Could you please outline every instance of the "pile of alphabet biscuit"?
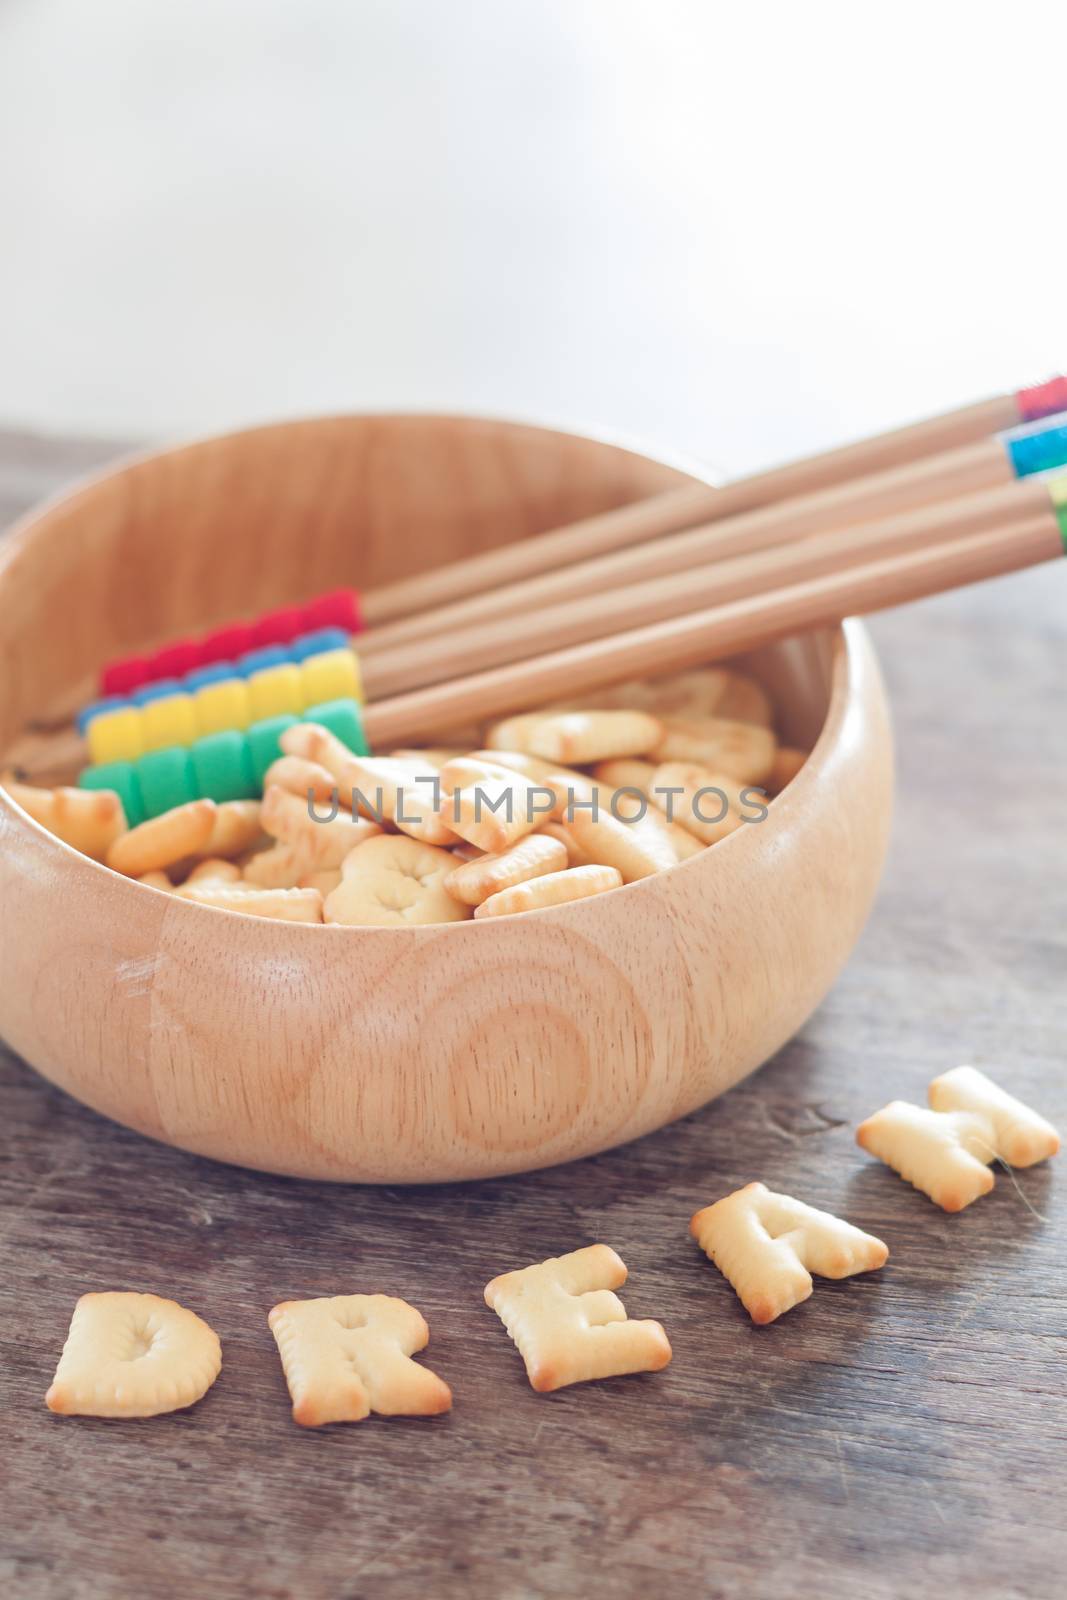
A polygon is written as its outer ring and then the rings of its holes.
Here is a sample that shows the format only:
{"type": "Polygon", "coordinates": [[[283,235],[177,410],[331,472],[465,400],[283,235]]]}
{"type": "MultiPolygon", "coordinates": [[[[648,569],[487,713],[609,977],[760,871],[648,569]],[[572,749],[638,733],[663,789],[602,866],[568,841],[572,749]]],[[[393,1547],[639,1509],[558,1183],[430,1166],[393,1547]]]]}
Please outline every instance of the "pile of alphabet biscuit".
{"type": "Polygon", "coordinates": [[[714,666],[613,686],[589,704],[547,706],[483,726],[440,730],[439,743],[371,755],[364,733],[360,665],[351,637],[358,620],[352,591],[338,593],[103,668],[100,697],[79,711],[76,728],[87,758],[75,785],[42,786],[25,773],[7,772],[0,781],[27,813],[68,843],[127,877],[197,904],[249,915],[325,925],[412,926],[535,911],[604,893],[669,869],[768,815],[768,805],[801,769],[806,753],[778,741],[771,699],[754,677],[714,666]]]}

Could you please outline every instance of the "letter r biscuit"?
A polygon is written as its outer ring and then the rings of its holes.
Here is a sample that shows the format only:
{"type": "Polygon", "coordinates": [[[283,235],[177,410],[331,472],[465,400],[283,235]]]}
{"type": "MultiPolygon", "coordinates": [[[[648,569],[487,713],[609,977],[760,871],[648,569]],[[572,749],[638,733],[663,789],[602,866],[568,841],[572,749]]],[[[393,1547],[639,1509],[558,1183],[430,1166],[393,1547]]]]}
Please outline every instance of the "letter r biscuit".
{"type": "Polygon", "coordinates": [[[421,1314],[404,1300],[379,1294],[357,1294],[280,1303],[271,1310],[268,1321],[276,1339],[293,1405],[293,1419],[302,1426],[315,1427],[334,1422],[360,1421],[373,1412],[385,1415],[436,1415],[451,1409],[449,1385],[410,1357],[428,1344],[429,1330],[421,1314]]]}

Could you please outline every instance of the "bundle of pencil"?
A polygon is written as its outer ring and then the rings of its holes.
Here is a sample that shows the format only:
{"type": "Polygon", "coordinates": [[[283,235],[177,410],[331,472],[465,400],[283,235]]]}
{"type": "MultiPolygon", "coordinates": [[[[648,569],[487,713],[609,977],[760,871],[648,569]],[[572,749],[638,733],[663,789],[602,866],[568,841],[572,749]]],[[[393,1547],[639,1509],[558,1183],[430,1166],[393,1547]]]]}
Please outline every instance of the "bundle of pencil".
{"type": "Polygon", "coordinates": [[[1067,548],[1067,472],[1067,390],[1067,380],[1057,380],[721,490],[692,486],[414,579],[364,597],[369,631],[360,639],[367,690],[366,734],[376,745],[421,736],[452,723],[485,718],[603,687],[621,678],[667,671],[741,652],[793,634],[1061,557],[1067,548]],[[380,620],[396,607],[402,589],[409,614],[391,623],[380,620]],[[762,497],[801,485],[808,490],[768,504],[762,497]],[[482,588],[491,561],[494,588],[482,588]],[[561,548],[573,558],[557,566],[561,548]]]}
{"type": "Polygon", "coordinates": [[[718,488],[695,483],[366,593],[358,600],[364,629],[357,641],[368,703],[362,710],[365,737],[377,746],[406,742],[455,725],[590,692],[620,679],[677,669],[748,650],[783,637],[1062,556],[1067,539],[1067,462],[1067,379],[1061,378],[718,488]]]}
{"type": "MultiPolygon", "coordinates": [[[[715,488],[704,484],[689,484],[532,538],[378,588],[363,598],[364,626],[373,629],[577,562],[615,552],[703,524],[856,484],[863,504],[862,480],[901,468],[907,473],[923,462],[977,446],[970,458],[931,464],[934,479],[943,468],[960,475],[947,494],[971,491],[1035,471],[1034,448],[1014,442],[1019,435],[1008,432],[1067,411],[1067,378],[1058,375],[1044,383],[991,399],[715,488]]],[[[920,497],[888,505],[888,511],[926,502],[920,497]]]]}

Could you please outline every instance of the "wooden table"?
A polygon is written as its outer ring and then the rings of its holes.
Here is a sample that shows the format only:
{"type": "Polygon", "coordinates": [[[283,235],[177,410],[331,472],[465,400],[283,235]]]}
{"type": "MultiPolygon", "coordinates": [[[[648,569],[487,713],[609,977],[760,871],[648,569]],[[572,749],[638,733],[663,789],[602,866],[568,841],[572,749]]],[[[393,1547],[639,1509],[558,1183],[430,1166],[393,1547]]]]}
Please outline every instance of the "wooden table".
{"type": "MultiPolygon", "coordinates": [[[[1067,1123],[1064,1045],[1067,1038],[1067,571],[1049,568],[885,616],[874,624],[896,711],[900,769],[896,839],[878,908],[847,971],[813,1020],[771,1064],[716,1104],[629,1148],[566,1168],[496,1182],[410,1190],[341,1188],[256,1176],[152,1144],[85,1111],[0,1047],[3,1264],[0,1274],[0,1472],[7,1480],[0,1573],[8,1600],[257,1596],[320,1600],[554,1596],[791,1597],[1060,1596],[1067,1562],[1065,1331],[1067,1172],[1052,1165],[998,1178],[995,1192],[958,1217],[947,1216],[854,1146],[854,1124],[893,1096],[921,1100],[931,1075],[972,1060],[1060,1124],[1067,1123]],[[451,1416],[304,1432],[294,1427],[266,1312],[280,1298],[379,1289],[412,1299],[432,1325],[429,1361],[454,1387],[451,1416]],[[170,1294],[204,1314],[222,1337],[225,1366],[216,1388],[190,1413],[130,1423],[52,1417],[41,1403],[78,1294],[110,1286],[170,1294]],[[665,1322],[675,1354],[666,1372],[537,1396],[481,1290],[491,1274],[601,1239],[617,1248],[629,1266],[628,1311],[665,1322]],[[752,1328],[729,1287],[686,1237],[690,1212],[751,1177],[843,1214],[889,1241],[893,1258],[883,1274],[829,1285],[769,1330],[752,1328]]],[[[0,437],[0,513],[4,518],[114,447],[0,437]]]]}

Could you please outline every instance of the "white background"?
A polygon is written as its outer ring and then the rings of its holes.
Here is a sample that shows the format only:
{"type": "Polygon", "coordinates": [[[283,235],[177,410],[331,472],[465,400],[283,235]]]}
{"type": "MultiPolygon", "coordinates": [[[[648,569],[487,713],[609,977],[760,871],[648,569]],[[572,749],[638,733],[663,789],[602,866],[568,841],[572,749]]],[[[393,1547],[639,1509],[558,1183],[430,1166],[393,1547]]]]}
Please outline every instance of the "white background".
{"type": "Polygon", "coordinates": [[[574,422],[708,458],[732,474],[1044,376],[1067,361],[1067,203],[1063,190],[1067,8],[1062,4],[759,3],[738,0],[0,0],[0,423],[130,437],[189,433],[274,416],[343,408],[459,408],[574,422]]]}

